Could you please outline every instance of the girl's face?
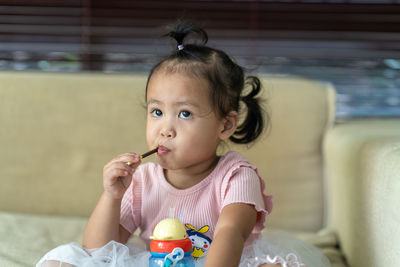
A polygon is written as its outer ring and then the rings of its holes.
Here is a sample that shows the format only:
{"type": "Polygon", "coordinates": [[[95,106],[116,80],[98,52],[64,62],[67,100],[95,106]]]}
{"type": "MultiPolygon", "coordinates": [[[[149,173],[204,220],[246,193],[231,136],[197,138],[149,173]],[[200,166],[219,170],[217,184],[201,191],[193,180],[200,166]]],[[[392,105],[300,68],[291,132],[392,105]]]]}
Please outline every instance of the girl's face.
{"type": "Polygon", "coordinates": [[[224,128],[224,120],[217,117],[212,106],[206,81],[177,73],[168,74],[161,70],[153,75],[150,80],[147,89],[147,127],[146,132],[147,142],[150,148],[159,147],[157,157],[158,161],[164,169],[171,170],[179,170],[188,169],[199,166],[203,163],[216,160],[216,149],[221,139],[221,133],[224,128]]]}

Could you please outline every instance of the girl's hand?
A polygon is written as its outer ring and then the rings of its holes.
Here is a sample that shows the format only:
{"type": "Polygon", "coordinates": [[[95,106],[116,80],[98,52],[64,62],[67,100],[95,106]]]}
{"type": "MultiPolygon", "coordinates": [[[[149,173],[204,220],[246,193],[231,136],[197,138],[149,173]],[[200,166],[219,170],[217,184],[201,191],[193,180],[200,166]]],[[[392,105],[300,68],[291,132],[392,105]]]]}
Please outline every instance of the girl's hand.
{"type": "Polygon", "coordinates": [[[103,169],[103,179],[104,193],[111,197],[115,199],[122,199],[125,192],[129,186],[132,180],[132,176],[135,171],[141,160],[139,155],[134,153],[126,153],[118,156],[105,165],[103,169]],[[128,166],[126,162],[131,162],[132,164],[128,166]]]}

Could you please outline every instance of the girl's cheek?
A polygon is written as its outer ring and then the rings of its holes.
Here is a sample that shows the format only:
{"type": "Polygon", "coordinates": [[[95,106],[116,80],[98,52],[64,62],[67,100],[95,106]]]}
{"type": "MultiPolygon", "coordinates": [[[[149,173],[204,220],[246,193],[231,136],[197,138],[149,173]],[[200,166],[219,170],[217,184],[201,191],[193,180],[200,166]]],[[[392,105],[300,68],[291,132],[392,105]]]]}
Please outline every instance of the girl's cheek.
{"type": "Polygon", "coordinates": [[[146,140],[149,146],[150,145],[152,144],[152,140],[154,139],[154,132],[150,126],[148,124],[146,127],[146,140]]]}

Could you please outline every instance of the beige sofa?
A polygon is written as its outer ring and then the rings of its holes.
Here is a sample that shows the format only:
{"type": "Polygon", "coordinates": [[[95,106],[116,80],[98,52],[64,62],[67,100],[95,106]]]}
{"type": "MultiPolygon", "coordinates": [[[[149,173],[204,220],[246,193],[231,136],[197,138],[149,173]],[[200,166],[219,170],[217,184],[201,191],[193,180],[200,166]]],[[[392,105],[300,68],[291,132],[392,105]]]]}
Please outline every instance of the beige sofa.
{"type": "MultiPolygon", "coordinates": [[[[145,75],[118,74],[69,74],[14,72],[0,72],[0,266],[33,266],[45,252],[63,243],[80,242],[85,223],[102,190],[102,167],[115,155],[128,151],[146,152],[144,99],[145,75]]],[[[267,220],[267,229],[282,229],[294,232],[301,238],[321,248],[335,266],[366,267],[378,266],[397,267],[400,251],[400,119],[350,121],[339,124],[334,124],[335,104],[335,91],[331,85],[300,78],[264,76],[262,80],[266,91],[264,98],[268,99],[267,109],[272,119],[271,128],[256,144],[247,149],[229,144],[221,147],[221,153],[230,149],[238,149],[257,165],[266,181],[266,191],[274,195],[274,210],[267,220]]]]}

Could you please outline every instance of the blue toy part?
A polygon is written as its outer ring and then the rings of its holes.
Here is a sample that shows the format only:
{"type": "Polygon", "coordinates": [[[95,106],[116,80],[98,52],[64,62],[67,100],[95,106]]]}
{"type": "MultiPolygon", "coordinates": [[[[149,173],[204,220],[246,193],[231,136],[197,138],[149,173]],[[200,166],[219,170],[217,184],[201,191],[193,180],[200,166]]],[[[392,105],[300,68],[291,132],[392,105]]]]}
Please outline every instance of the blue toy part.
{"type": "Polygon", "coordinates": [[[184,258],[185,254],[182,248],[178,247],[175,247],[172,252],[166,255],[164,259],[164,267],[168,267],[173,266],[177,265],[175,264],[184,258]]]}
{"type": "Polygon", "coordinates": [[[149,267],[195,267],[194,260],[194,259],[191,255],[192,251],[185,252],[184,253],[182,248],[178,247],[176,247],[171,253],[160,253],[150,252],[151,256],[149,259],[149,267]],[[180,250],[174,250],[178,248],[182,250],[180,252],[178,251],[180,250]],[[176,252],[180,253],[179,255],[178,256],[176,252]]]}

